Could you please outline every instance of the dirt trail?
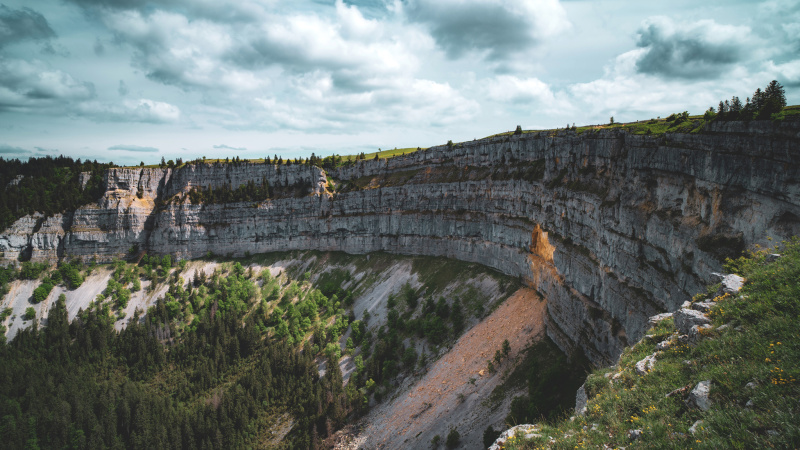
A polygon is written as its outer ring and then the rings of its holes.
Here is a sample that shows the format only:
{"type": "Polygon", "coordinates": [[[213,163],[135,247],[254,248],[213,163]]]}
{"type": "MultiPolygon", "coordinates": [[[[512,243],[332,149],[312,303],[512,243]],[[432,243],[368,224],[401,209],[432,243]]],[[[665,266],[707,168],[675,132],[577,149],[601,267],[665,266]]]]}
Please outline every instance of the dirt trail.
{"type": "Polygon", "coordinates": [[[493,411],[481,404],[501,381],[502,372],[509,368],[518,353],[543,335],[545,304],[532,289],[523,288],[517,291],[488,317],[463,335],[449,352],[439,359],[421,379],[409,387],[401,387],[398,398],[377,407],[363,422],[364,429],[356,439],[364,442],[359,448],[426,448],[434,435],[440,435],[443,439],[451,428],[456,428],[462,437],[462,448],[481,448],[483,431],[490,425],[502,421],[508,411],[510,400],[506,401],[493,411]],[[487,362],[501,346],[506,338],[512,346],[510,355],[493,375],[486,372],[487,362]]]}

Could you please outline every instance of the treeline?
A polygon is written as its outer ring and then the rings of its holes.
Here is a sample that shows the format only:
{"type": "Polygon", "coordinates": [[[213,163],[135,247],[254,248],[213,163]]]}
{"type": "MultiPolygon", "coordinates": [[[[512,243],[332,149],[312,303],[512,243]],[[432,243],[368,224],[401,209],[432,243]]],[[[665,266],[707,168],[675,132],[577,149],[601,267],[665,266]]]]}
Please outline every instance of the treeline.
{"type": "Polygon", "coordinates": [[[3,193],[0,197],[0,230],[4,230],[18,219],[24,216],[38,211],[48,216],[76,209],[80,206],[97,200],[103,195],[105,187],[102,174],[110,167],[114,167],[114,163],[100,163],[93,161],[74,160],[69,157],[60,156],[55,158],[49,156],[40,158],[31,158],[25,162],[15,159],[6,160],[0,157],[0,189],[3,193]],[[81,172],[89,172],[90,176],[85,188],[81,188],[80,177],[81,172]]]}
{"type": "Polygon", "coordinates": [[[191,202],[194,205],[205,203],[208,204],[242,202],[247,202],[251,201],[256,202],[262,201],[272,198],[272,192],[268,180],[264,177],[260,185],[252,181],[239,185],[236,189],[232,189],[230,185],[224,185],[215,189],[211,187],[205,188],[196,187],[189,191],[188,195],[191,202]]]}
{"type": "MultiPolygon", "coordinates": [[[[265,338],[252,316],[248,316],[242,306],[252,302],[254,285],[239,265],[230,276],[213,275],[199,286],[184,287],[176,275],[165,298],[158,301],[143,321],[137,314],[124,331],[117,333],[112,326],[116,318],[98,303],[69,324],[63,296],[50,311],[47,328],[22,330],[10,344],[0,346],[0,438],[7,448],[238,448],[259,446],[269,440],[270,428],[276,420],[288,420],[283,414],[291,414],[294,425],[284,446],[288,448],[315,448],[344,422],[354,400],[362,401],[356,392],[345,392],[337,363],[329,363],[325,376],[320,379],[311,352],[298,352],[283,340],[265,338]],[[177,338],[179,318],[191,325],[177,338]]],[[[113,295],[120,289],[128,289],[128,270],[120,264],[106,295],[113,295]]]]}
{"type": "Polygon", "coordinates": [[[703,117],[708,120],[715,118],[719,120],[767,120],[771,118],[773,114],[779,113],[787,104],[784,87],[775,79],[768,84],[764,90],[757,88],[752,97],[748,97],[744,103],[736,95],[729,100],[720,101],[717,109],[710,107],[703,117]]]}

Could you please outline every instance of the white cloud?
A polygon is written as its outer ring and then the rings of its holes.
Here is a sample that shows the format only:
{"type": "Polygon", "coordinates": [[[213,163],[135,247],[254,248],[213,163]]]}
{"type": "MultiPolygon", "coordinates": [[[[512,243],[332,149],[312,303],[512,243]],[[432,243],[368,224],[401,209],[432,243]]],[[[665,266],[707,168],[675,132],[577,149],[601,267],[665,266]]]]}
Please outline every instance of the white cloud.
{"type": "Polygon", "coordinates": [[[789,86],[796,87],[800,86],[800,59],[781,64],[776,64],[772,61],[769,61],[766,65],[765,71],[789,86]]]}
{"type": "Polygon", "coordinates": [[[523,79],[512,75],[501,75],[488,82],[488,94],[491,99],[502,102],[523,103],[535,102],[540,103],[551,104],[555,104],[555,97],[549,86],[537,78],[527,78],[523,79]]]}

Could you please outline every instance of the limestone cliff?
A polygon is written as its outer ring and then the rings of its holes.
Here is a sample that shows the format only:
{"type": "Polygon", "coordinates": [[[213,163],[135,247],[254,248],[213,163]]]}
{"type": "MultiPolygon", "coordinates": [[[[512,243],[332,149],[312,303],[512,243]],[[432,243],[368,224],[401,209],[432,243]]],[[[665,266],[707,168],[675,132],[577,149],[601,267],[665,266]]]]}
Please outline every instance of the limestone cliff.
{"type": "Polygon", "coordinates": [[[328,172],[309,166],[280,166],[247,163],[187,165],[179,169],[112,169],[106,174],[106,193],[98,202],[52,219],[25,217],[0,236],[0,249],[11,258],[25,252],[38,259],[69,257],[104,260],[125,256],[131,248],[192,258],[206,254],[233,255],[295,249],[341,250],[353,253],[380,251],[444,256],[481,263],[526,280],[548,299],[548,333],[566,352],[580,348],[599,365],[612,362],[629,339],[639,339],[651,315],[676,308],[702,285],[724,256],[736,254],[750,244],[800,234],[800,121],[713,123],[698,134],[634,135],[618,130],[540,132],[495,137],[425,150],[387,160],[364,161],[328,172]],[[263,180],[276,187],[304,187],[264,202],[192,205],[184,194],[193,187],[235,186],[263,180]],[[327,176],[335,180],[338,190],[328,185],[327,176]]]}

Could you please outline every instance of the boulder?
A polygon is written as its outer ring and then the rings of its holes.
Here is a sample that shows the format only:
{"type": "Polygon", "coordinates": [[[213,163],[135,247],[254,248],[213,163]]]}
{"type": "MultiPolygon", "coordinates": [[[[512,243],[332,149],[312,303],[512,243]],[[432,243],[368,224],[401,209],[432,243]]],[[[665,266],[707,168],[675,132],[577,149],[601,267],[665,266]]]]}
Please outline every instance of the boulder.
{"type": "Polygon", "coordinates": [[[635,364],[635,369],[638,375],[644,375],[651,371],[655,365],[656,359],[656,353],[654,353],[641,360],[635,364]]]}
{"type": "Polygon", "coordinates": [[[526,425],[519,425],[511,428],[502,433],[488,449],[489,450],[501,450],[504,446],[505,442],[512,436],[519,434],[523,435],[527,438],[541,437],[541,435],[535,432],[539,431],[538,425],[524,424],[526,425]]]}
{"type": "Polygon", "coordinates": [[[676,327],[681,334],[689,334],[692,326],[699,325],[707,325],[711,323],[710,319],[706,315],[701,312],[690,309],[681,309],[674,313],[673,318],[676,327]]]}
{"type": "Polygon", "coordinates": [[[686,403],[689,408],[697,408],[703,411],[709,411],[711,404],[709,397],[711,385],[711,380],[705,380],[698,383],[694,389],[690,393],[686,403]]]}
{"type": "Polygon", "coordinates": [[[765,262],[767,263],[771,263],[776,261],[783,256],[779,254],[770,254],[765,257],[765,262]]]}
{"type": "Polygon", "coordinates": [[[702,312],[703,313],[708,313],[715,304],[714,302],[706,301],[702,302],[700,302],[692,304],[691,309],[702,312]]]}
{"type": "Polygon", "coordinates": [[[711,275],[720,280],[721,286],[716,295],[732,294],[731,295],[738,293],[741,289],[745,281],[743,277],[733,274],[724,274],[714,273],[711,275]]]}
{"type": "Polygon", "coordinates": [[[691,344],[695,344],[701,340],[704,335],[704,330],[709,330],[713,328],[711,325],[695,325],[691,327],[688,335],[689,337],[689,341],[691,344]]]}
{"type": "Polygon", "coordinates": [[[648,323],[651,327],[655,325],[661,321],[672,317],[674,315],[671,313],[663,313],[649,317],[648,323]]]}

